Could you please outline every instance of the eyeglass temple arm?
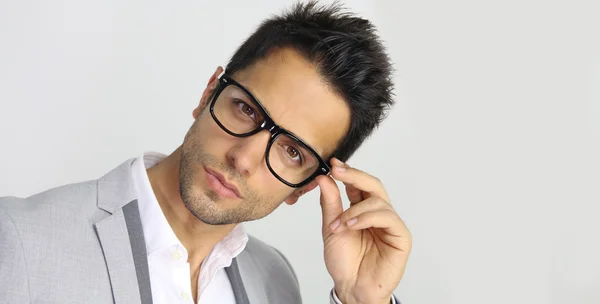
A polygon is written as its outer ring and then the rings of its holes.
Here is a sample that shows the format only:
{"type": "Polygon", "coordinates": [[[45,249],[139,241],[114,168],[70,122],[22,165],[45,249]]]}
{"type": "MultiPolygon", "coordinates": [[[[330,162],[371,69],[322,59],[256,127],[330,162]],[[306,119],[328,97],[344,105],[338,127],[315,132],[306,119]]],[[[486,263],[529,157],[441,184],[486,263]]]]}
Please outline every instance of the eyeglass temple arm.
{"type": "Polygon", "coordinates": [[[224,68],[223,70],[217,77],[217,79],[221,79],[221,78],[225,73],[226,75],[226,71],[224,68]]]}

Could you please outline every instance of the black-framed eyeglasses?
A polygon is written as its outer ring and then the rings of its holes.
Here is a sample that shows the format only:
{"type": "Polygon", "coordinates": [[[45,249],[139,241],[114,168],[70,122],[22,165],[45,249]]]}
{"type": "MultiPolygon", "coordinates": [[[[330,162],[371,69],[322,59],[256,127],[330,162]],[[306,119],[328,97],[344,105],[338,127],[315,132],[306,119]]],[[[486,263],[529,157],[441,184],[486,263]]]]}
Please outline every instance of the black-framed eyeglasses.
{"type": "Polygon", "coordinates": [[[295,135],[276,124],[265,109],[247,89],[224,73],[219,78],[219,85],[214,93],[210,106],[210,113],[216,123],[227,133],[236,137],[247,137],[264,130],[270,131],[271,136],[266,148],[265,155],[267,167],[275,177],[288,186],[295,188],[301,187],[312,181],[316,176],[328,174],[331,169],[315,150],[295,135]]]}

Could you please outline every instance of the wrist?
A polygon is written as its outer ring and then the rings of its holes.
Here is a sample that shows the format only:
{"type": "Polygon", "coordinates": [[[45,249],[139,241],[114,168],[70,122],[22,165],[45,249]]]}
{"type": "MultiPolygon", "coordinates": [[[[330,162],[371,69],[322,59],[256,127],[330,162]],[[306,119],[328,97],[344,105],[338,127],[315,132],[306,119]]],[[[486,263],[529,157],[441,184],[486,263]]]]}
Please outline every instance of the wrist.
{"type": "Polygon", "coordinates": [[[392,297],[391,295],[385,299],[373,301],[368,300],[364,299],[360,299],[356,297],[349,292],[346,292],[342,289],[335,286],[334,288],[334,292],[336,296],[340,303],[345,304],[389,304],[393,303],[392,301],[392,297]]]}
{"type": "Polygon", "coordinates": [[[342,304],[349,304],[360,303],[353,298],[355,297],[350,296],[349,297],[350,293],[344,289],[339,287],[340,286],[336,285],[334,287],[334,292],[337,296],[337,297],[342,304]]]}

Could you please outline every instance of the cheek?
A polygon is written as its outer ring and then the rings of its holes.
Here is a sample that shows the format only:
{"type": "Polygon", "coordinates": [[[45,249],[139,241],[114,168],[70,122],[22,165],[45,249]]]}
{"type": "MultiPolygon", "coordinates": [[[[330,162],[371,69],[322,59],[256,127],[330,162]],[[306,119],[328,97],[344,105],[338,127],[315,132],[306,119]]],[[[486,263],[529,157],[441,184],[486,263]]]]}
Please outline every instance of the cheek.
{"type": "Polygon", "coordinates": [[[277,205],[281,203],[291,195],[294,193],[294,189],[287,186],[281,182],[275,177],[271,173],[265,165],[265,170],[261,170],[261,174],[257,174],[251,178],[250,184],[253,189],[264,199],[272,202],[277,205]]]}
{"type": "Polygon", "coordinates": [[[221,159],[227,150],[234,146],[237,138],[231,136],[221,129],[211,117],[207,108],[200,116],[198,126],[195,133],[196,140],[198,140],[205,151],[221,159]]]}

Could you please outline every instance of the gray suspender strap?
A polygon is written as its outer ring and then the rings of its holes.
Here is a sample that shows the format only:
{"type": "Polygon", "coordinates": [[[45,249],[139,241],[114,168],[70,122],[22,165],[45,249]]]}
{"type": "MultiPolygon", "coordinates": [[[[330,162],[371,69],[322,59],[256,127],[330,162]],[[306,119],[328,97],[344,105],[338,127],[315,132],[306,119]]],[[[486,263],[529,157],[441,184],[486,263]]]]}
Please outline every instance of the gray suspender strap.
{"type": "Polygon", "coordinates": [[[230,266],[225,269],[231,283],[237,304],[250,304],[247,294],[242,281],[237,262],[236,258],[234,258],[230,266]]]}

